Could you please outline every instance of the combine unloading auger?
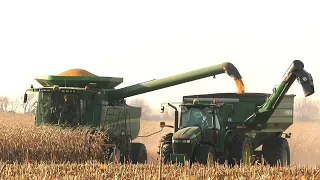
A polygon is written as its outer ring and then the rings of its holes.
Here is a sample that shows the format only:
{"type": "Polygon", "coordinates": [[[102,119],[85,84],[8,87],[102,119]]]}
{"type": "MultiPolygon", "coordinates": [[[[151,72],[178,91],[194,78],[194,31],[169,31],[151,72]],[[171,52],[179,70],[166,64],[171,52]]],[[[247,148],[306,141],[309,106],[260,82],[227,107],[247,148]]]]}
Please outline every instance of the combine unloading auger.
{"type": "Polygon", "coordinates": [[[108,97],[113,100],[121,99],[132,96],[145,93],[156,90],[184,83],[212,76],[214,77],[219,74],[225,73],[235,80],[238,87],[238,93],[244,93],[244,86],[242,82],[242,77],[236,67],[232,63],[228,62],[225,62],[220,64],[212,66],[199,69],[184,73],[159,79],[149,81],[122,88],[109,91],[108,97]]]}
{"type": "Polygon", "coordinates": [[[304,64],[299,60],[294,60],[293,62],[285,73],[279,85],[273,89],[273,92],[268,99],[257,111],[257,112],[252,115],[243,122],[240,126],[247,128],[260,128],[267,122],[274,111],[278,106],[281,101],[295,80],[297,80],[301,85],[303,89],[305,97],[312,95],[314,92],[314,87],[312,75],[304,69],[304,64]]]}

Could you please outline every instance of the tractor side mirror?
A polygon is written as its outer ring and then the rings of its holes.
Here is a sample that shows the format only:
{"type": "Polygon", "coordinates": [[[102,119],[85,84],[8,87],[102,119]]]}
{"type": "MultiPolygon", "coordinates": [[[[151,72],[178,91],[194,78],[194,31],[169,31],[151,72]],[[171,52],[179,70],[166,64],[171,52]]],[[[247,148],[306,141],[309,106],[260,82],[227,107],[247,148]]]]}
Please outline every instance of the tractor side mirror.
{"type": "Polygon", "coordinates": [[[164,106],[162,106],[161,109],[160,113],[164,113],[164,106]]]}
{"type": "Polygon", "coordinates": [[[27,101],[27,93],[24,94],[24,98],[23,102],[26,103],[27,101]]]}
{"type": "Polygon", "coordinates": [[[163,128],[165,127],[165,122],[160,122],[160,127],[163,128]]]}

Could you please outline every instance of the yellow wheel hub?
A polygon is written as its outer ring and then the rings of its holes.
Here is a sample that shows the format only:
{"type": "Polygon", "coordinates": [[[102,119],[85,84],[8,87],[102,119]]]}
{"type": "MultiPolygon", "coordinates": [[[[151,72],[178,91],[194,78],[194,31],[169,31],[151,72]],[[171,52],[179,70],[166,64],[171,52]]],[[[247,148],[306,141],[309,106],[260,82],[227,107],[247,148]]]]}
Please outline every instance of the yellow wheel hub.
{"type": "Polygon", "coordinates": [[[244,166],[245,165],[250,165],[251,161],[251,151],[250,146],[249,144],[245,144],[243,150],[242,157],[244,158],[242,158],[244,166]]]}

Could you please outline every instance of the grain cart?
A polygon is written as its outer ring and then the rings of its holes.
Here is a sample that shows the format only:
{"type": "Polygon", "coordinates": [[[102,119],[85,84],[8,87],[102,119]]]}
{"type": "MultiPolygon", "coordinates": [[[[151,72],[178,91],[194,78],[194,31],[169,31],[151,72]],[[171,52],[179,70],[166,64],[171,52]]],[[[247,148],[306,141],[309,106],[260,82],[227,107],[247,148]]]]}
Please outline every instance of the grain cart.
{"type": "Polygon", "coordinates": [[[242,78],[237,69],[232,63],[227,62],[164,78],[145,82],[126,87],[115,89],[115,87],[123,82],[123,78],[115,77],[100,77],[81,69],[72,69],[64,72],[58,75],[39,75],[34,79],[44,87],[34,88],[31,84],[31,88],[26,90],[23,102],[27,103],[28,93],[36,93],[37,100],[34,118],[34,122],[36,126],[47,124],[68,127],[88,126],[94,130],[98,130],[103,131],[108,134],[108,142],[106,142],[106,158],[110,160],[115,156],[122,162],[129,160],[134,163],[140,163],[145,162],[147,158],[147,154],[145,146],[140,143],[131,142],[138,137],[140,126],[141,108],[130,106],[126,103],[125,98],[176,85],[224,73],[226,73],[238,83],[242,83],[242,78]]]}
{"type": "MultiPolygon", "coordinates": [[[[301,84],[306,97],[314,93],[314,88],[312,76],[304,68],[304,64],[298,60],[294,60],[284,75],[279,85],[273,89],[273,94],[259,93],[246,93],[242,94],[230,93],[205,94],[197,95],[184,96],[183,101],[180,105],[181,111],[179,120],[178,117],[178,110],[172,103],[167,104],[175,109],[175,126],[168,126],[161,122],[162,127],[173,127],[175,132],[166,134],[161,138],[158,152],[165,163],[183,163],[186,159],[192,163],[196,162],[205,164],[215,162],[215,161],[220,163],[227,162],[232,165],[241,162],[246,165],[252,163],[252,160],[261,160],[261,155],[268,164],[275,165],[278,161],[281,165],[290,164],[290,152],[288,143],[286,139],[290,137],[291,133],[284,133],[285,130],[293,124],[294,98],[295,95],[285,95],[296,78],[301,84]],[[262,146],[262,150],[258,148],[262,146]]],[[[164,110],[164,105],[161,109],[164,110]]]]}

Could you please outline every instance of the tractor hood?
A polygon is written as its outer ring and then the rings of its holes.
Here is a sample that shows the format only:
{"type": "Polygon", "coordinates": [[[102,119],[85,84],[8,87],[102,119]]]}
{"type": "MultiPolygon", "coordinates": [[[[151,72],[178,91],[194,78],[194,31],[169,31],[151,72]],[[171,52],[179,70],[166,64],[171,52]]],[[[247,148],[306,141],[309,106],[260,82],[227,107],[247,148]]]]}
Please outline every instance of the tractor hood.
{"type": "Polygon", "coordinates": [[[190,140],[195,138],[199,136],[201,134],[201,130],[200,127],[187,127],[182,129],[181,129],[176,132],[173,136],[173,140],[186,139],[190,139],[190,140]]]}

